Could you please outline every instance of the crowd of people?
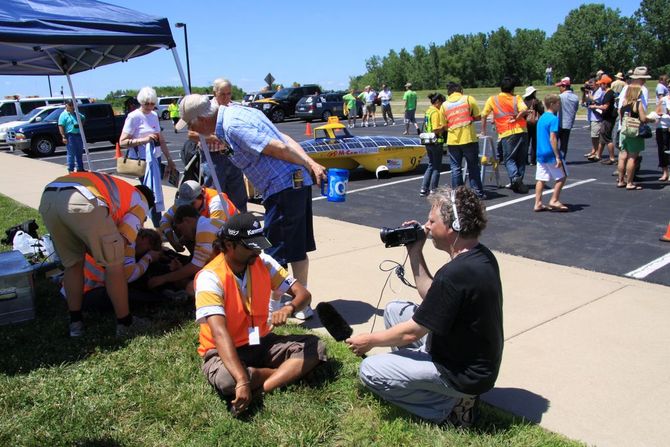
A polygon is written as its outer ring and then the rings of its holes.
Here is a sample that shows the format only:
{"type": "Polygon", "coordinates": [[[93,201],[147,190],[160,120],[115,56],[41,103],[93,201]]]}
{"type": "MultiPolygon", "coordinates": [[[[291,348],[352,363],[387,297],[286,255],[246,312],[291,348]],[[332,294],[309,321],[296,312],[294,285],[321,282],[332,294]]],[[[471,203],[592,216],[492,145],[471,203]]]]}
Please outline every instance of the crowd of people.
{"type": "MultiPolygon", "coordinates": [[[[149,322],[130,313],[132,304],[157,296],[168,299],[194,300],[203,373],[210,384],[229,401],[232,414],[245,412],[256,398],[303,377],[328,358],[323,342],[317,336],[278,336],[271,331],[292,316],[306,320],[313,314],[308,283],[309,253],[315,250],[311,186],[326,180],[325,168],[312,160],[295,140],[280,132],[261,111],[231,103],[231,83],[223,78],[214,81],[214,99],[195,94],[184,97],[174,112],[175,132],[188,127],[189,139],[203,141],[216,156],[209,158],[223,191],[192,180],[181,183],[173,208],[162,210],[161,171],[175,169],[154,111],[156,92],[145,86],[136,97],[139,107],[128,115],[119,144],[148,164],[138,186],[109,175],[84,170],[75,157],[67,159],[69,173],[46,185],[39,208],[65,270],[62,289],[70,313],[69,336],[85,336],[83,310],[102,302],[115,311],[117,336],[124,337],[146,330],[149,322]],[[240,186],[227,180],[245,175],[262,195],[265,212],[264,224],[246,210],[246,198],[237,197],[240,186]],[[142,227],[149,216],[157,230],[142,227]]],[[[373,393],[431,422],[469,427],[476,418],[478,396],[493,387],[498,374],[503,349],[502,289],[496,257],[478,240],[486,226],[485,195],[480,176],[479,137],[487,135],[487,117],[492,114],[501,155],[513,192],[528,193],[524,180],[526,165],[536,165],[535,211],[567,211],[559,196],[567,177],[565,161],[570,133],[580,101],[588,110],[593,147],[587,158],[597,160],[607,147],[609,157],[602,164],[613,164],[615,146],[619,148],[617,186],[639,190],[634,182],[637,156],[644,149],[643,126],[657,118],[647,111],[646,67],[632,69],[626,83],[616,85],[610,76],[600,72],[584,87],[581,102],[567,77],[555,84],[561,94],[549,94],[540,102],[531,86],[520,96],[514,94],[515,80],[503,78],[499,94],[489,97],[481,111],[476,100],[457,83],[448,83],[446,95],[431,93],[423,130],[429,162],[419,191],[432,205],[418,241],[407,244],[408,255],[421,303],[394,301],[384,309],[385,331],[348,337],[346,344],[359,356],[378,346],[392,347],[392,353],[365,358],[360,367],[360,379],[373,393]],[[432,275],[422,254],[426,238],[452,259],[432,275]],[[450,189],[438,187],[444,144],[448,147],[452,172],[450,189]],[[554,191],[546,206],[541,200],[545,183],[554,181],[554,191]],[[464,186],[462,159],[467,160],[469,187],[464,186]],[[481,121],[481,134],[476,133],[474,123],[481,121]],[[637,119],[638,133],[630,129],[637,119]]],[[[663,170],[660,180],[667,181],[668,105],[667,77],[662,77],[657,94],[659,162],[663,170]]],[[[364,124],[374,125],[375,103],[389,104],[392,94],[366,87],[360,99],[365,103],[364,124]]],[[[75,118],[69,105],[58,123],[68,145],[77,146],[75,118]]],[[[405,134],[415,122],[416,94],[407,83],[405,95],[405,134]]],[[[383,118],[394,124],[390,110],[383,118]]]]}

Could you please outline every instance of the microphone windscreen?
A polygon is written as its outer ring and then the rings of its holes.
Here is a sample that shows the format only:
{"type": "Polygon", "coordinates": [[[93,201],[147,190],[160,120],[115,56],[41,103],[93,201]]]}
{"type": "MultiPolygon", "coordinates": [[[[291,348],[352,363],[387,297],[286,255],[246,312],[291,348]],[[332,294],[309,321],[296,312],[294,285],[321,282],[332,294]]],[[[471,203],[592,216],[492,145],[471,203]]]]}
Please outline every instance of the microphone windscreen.
{"type": "Polygon", "coordinates": [[[353,333],[353,329],[351,327],[330,303],[323,302],[316,305],[316,311],[324,327],[333,338],[337,341],[343,341],[350,337],[353,333]]]}

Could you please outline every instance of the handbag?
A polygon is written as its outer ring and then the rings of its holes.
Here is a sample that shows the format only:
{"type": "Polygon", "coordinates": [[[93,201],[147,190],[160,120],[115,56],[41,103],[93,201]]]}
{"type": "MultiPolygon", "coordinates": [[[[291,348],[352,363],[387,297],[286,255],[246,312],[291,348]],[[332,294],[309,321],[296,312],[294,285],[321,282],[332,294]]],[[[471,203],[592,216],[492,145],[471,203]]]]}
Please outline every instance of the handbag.
{"type": "Polygon", "coordinates": [[[123,158],[117,158],[117,165],[116,169],[118,174],[122,175],[126,175],[136,177],[142,177],[145,175],[146,169],[147,164],[145,160],[137,159],[128,159],[130,147],[123,158]]]}
{"type": "MultiPolygon", "coordinates": [[[[623,116],[621,124],[621,134],[625,137],[638,137],[639,135],[641,124],[639,119],[629,116],[623,116]]],[[[651,129],[648,130],[651,132],[651,129]]]]}
{"type": "Polygon", "coordinates": [[[640,125],[638,133],[638,137],[645,139],[651,138],[652,136],[652,130],[651,128],[647,123],[640,125]]]}

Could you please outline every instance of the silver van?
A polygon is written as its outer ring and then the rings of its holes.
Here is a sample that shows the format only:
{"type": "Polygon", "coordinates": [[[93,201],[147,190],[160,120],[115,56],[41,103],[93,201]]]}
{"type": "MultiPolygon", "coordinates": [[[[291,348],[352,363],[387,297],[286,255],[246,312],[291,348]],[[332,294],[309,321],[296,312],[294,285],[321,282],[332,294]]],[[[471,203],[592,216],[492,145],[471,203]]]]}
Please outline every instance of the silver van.
{"type": "MultiPolygon", "coordinates": [[[[0,123],[19,120],[36,108],[48,105],[62,105],[69,97],[62,97],[28,97],[20,98],[14,97],[10,98],[0,99],[0,123]]],[[[89,103],[89,98],[85,97],[77,97],[77,101],[82,104],[89,103]]]]}
{"type": "Polygon", "coordinates": [[[159,117],[159,119],[166,120],[170,118],[169,114],[168,107],[175,99],[178,105],[182,97],[180,96],[167,96],[165,97],[159,97],[156,105],[155,110],[159,117]]]}

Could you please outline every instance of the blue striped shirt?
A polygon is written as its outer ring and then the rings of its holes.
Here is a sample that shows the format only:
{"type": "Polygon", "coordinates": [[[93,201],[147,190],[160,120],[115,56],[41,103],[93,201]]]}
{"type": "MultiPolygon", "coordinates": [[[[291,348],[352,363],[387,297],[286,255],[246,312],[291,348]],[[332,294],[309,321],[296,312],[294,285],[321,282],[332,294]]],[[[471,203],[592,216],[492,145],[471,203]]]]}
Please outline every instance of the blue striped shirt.
{"type": "Polygon", "coordinates": [[[277,193],[293,186],[293,175],[296,170],[303,170],[304,187],[312,184],[312,180],[308,171],[302,166],[262,154],[263,149],[274,139],[284,141],[284,137],[261,111],[245,106],[230,104],[232,105],[219,107],[215,132],[218,138],[222,138],[231,146],[233,153],[230,157],[232,162],[241,169],[257,190],[261,191],[264,200],[277,193]]]}

